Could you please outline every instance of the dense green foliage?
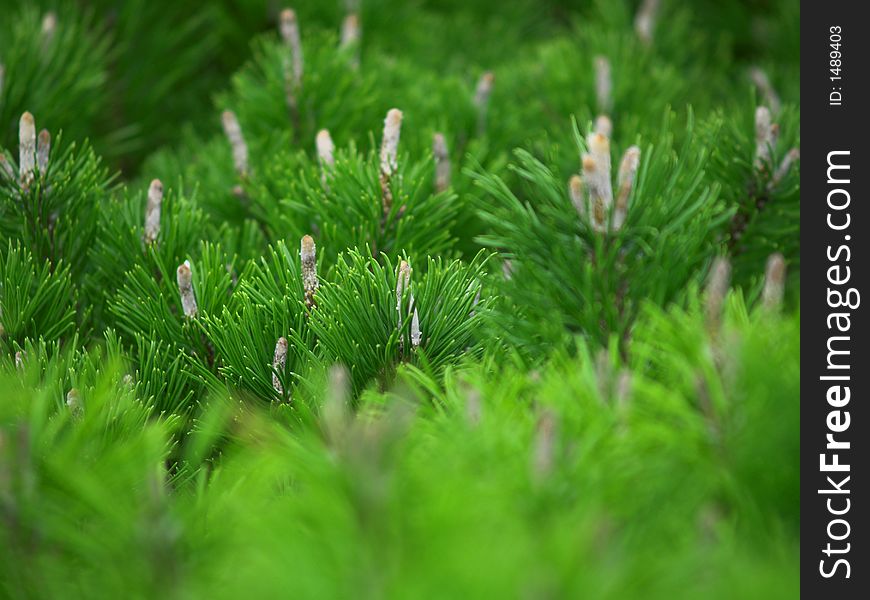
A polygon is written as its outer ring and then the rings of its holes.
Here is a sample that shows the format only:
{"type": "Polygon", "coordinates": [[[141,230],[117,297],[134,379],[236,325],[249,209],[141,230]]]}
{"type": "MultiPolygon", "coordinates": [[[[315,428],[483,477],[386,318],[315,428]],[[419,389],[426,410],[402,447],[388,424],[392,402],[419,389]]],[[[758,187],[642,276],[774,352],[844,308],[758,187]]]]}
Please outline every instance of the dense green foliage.
{"type": "Polygon", "coordinates": [[[703,598],[792,597],[798,592],[800,339],[799,13],[796,1],[732,2],[516,0],[299,0],[291,14],[268,1],[0,1],[0,549],[0,598],[479,597],[703,598]]]}

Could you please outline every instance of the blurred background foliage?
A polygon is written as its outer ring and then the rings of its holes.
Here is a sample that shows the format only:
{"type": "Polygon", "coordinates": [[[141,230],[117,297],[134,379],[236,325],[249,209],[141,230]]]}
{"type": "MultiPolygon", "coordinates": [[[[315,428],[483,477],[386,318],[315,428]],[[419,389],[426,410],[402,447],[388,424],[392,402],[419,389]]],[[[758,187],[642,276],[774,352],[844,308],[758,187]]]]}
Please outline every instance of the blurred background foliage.
{"type": "MultiPolygon", "coordinates": [[[[12,147],[18,117],[25,109],[39,115],[52,130],[63,129],[69,139],[90,138],[99,153],[129,178],[137,173],[144,158],[164,145],[178,146],[178,131],[184,126],[203,132],[218,130],[217,113],[207,110],[214,97],[225,89],[229,76],[257,53],[250,40],[261,34],[275,31],[282,4],[274,0],[219,0],[203,3],[138,0],[1,0],[0,63],[5,65],[7,86],[0,96],[0,146],[12,147]],[[55,15],[53,33],[45,34],[47,15],[55,15]]],[[[411,70],[403,76],[442,82],[455,78],[471,87],[482,70],[499,73],[492,111],[499,130],[512,131],[507,148],[519,145],[532,137],[520,107],[540,116],[542,109],[534,100],[558,103],[542,110],[558,116],[555,129],[564,129],[565,108],[579,114],[584,102],[575,86],[565,107],[559,97],[535,94],[542,83],[557,85],[547,70],[558,69],[565,84],[572,80],[566,71],[585,71],[588,65],[559,61],[567,46],[581,43],[581,59],[628,44],[622,51],[631,52],[630,30],[639,2],[524,0],[497,2],[490,0],[303,0],[293,3],[305,40],[329,33],[338,36],[345,14],[358,11],[363,32],[360,44],[361,60],[373,64],[380,87],[389,87],[389,71],[411,70]]],[[[737,0],[725,3],[701,0],[688,6],[665,1],[653,56],[670,66],[672,78],[635,60],[624,63],[637,71],[623,74],[616,93],[639,84],[652,86],[649,93],[626,92],[625,97],[648,103],[651,113],[671,102],[702,107],[720,103],[736,83],[744,84],[748,66],[763,65],[786,102],[799,99],[799,3],[785,0],[737,0]]],[[[444,101],[436,92],[432,100],[444,101]]]]}

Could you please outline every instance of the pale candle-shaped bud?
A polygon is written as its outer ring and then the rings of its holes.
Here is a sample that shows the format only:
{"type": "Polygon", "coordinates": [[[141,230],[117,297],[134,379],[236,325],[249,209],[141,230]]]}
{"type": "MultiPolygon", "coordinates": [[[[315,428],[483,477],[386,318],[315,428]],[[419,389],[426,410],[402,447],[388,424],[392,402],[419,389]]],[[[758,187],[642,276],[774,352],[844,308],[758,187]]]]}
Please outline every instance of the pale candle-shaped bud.
{"type": "Polygon", "coordinates": [[[295,12],[291,9],[284,9],[280,15],[280,32],[282,39],[291,52],[292,60],[292,82],[297,88],[301,85],[303,73],[303,59],[301,41],[298,22],[295,12]]]}
{"type": "Polygon", "coordinates": [[[328,130],[326,129],[321,129],[316,136],[316,146],[318,157],[322,165],[330,167],[334,166],[334,154],[335,146],[328,130]]]}
{"type": "Polygon", "coordinates": [[[660,0],[644,0],[639,9],[636,15],[634,24],[636,33],[641,41],[645,44],[649,45],[652,41],[656,18],[659,8],[660,0]]]}
{"type": "Polygon", "coordinates": [[[146,244],[154,243],[159,235],[162,203],[164,190],[162,182],[158,179],[153,179],[150,184],[147,197],[144,231],[144,240],[146,244]]]}
{"type": "MultiPolygon", "coordinates": [[[[407,290],[408,293],[408,304],[409,310],[413,307],[411,314],[411,346],[415,348],[419,347],[423,338],[420,332],[420,317],[417,311],[414,300],[414,294],[410,291],[411,285],[411,267],[408,262],[403,260],[399,265],[399,275],[396,281],[396,311],[399,315],[398,324],[398,328],[401,333],[403,320],[402,298],[407,290]]],[[[405,345],[404,337],[399,337],[399,348],[403,350],[405,345]]]]}
{"type": "Polygon", "coordinates": [[[772,85],[766,72],[757,66],[750,69],[750,77],[752,81],[760,91],[771,111],[776,115],[779,111],[781,106],[781,102],[775,90],[772,85]]]}
{"type": "Polygon", "coordinates": [[[755,168],[760,172],[764,172],[769,168],[772,158],[772,154],[775,149],[778,133],[778,125],[772,123],[771,114],[768,108],[760,105],[756,110],[755,117],[755,135],[756,141],[755,168]]]}
{"type": "Polygon", "coordinates": [[[66,396],[66,404],[74,420],[80,419],[83,415],[84,409],[80,394],[76,387],[69,390],[66,396]]]}
{"type": "Polygon", "coordinates": [[[37,141],[36,162],[41,177],[44,177],[47,170],[50,156],[51,140],[50,133],[45,128],[39,132],[37,141]]]}
{"type": "Polygon", "coordinates": [[[478,109],[478,133],[482,135],[486,129],[486,125],[489,102],[494,83],[494,74],[488,71],[483,74],[478,82],[475,93],[474,102],[478,109]]]}
{"type": "Polygon", "coordinates": [[[768,186],[768,190],[771,191],[779,185],[787,175],[794,163],[800,159],[800,151],[796,148],[792,148],[783,159],[773,176],[768,186]]]}
{"type": "Polygon", "coordinates": [[[550,409],[545,409],[540,414],[536,424],[532,460],[532,476],[538,483],[550,475],[555,465],[555,455],[558,424],[555,414],[550,409]]]}
{"type": "Polygon", "coordinates": [[[604,115],[599,115],[596,119],[594,128],[595,132],[609,138],[612,136],[613,125],[611,120],[608,116],[604,115]]]}
{"type": "Polygon", "coordinates": [[[56,13],[52,11],[45,14],[42,21],[41,28],[41,32],[45,43],[50,43],[53,39],[57,29],[57,17],[56,13]]]}
{"type": "Polygon", "coordinates": [[[581,219],[585,221],[588,217],[588,213],[584,194],[582,178],[578,175],[573,175],[569,181],[569,192],[572,203],[581,219]]]}
{"type": "Polygon", "coordinates": [[[706,289],[705,304],[705,314],[707,323],[710,330],[715,332],[719,329],[724,302],[728,292],[730,279],[731,268],[729,260],[725,257],[720,256],[715,259],[709,273],[706,289]]]}
{"type": "Polygon", "coordinates": [[[352,416],[349,406],[351,389],[350,382],[350,376],[347,369],[343,365],[335,364],[329,368],[327,376],[326,397],[324,401],[321,416],[325,432],[330,442],[334,444],[340,441],[343,436],[352,416]]]}
{"type": "Polygon", "coordinates": [[[288,343],[285,337],[280,337],[277,341],[274,349],[272,381],[274,390],[280,397],[284,391],[278,373],[284,373],[288,348],[288,343]]]}
{"type": "Polygon", "coordinates": [[[341,31],[340,48],[346,48],[352,46],[359,42],[361,35],[360,22],[359,17],[356,13],[346,15],[343,21],[341,31]]]}
{"type": "Polygon", "coordinates": [[[783,255],[779,253],[774,253],[768,259],[766,266],[764,285],[762,296],[763,306],[769,310],[776,310],[781,305],[784,294],[784,290],[786,273],[786,267],[783,255]]]}
{"type": "Polygon", "coordinates": [[[312,309],[315,305],[315,295],[319,286],[319,282],[316,269],[316,249],[314,240],[310,235],[306,235],[301,238],[300,248],[301,270],[305,304],[308,309],[312,309]]]}
{"type": "Polygon", "coordinates": [[[488,102],[493,88],[495,75],[494,77],[494,72],[488,71],[481,75],[476,87],[474,102],[479,107],[484,107],[488,102]]]}
{"type": "Polygon", "coordinates": [[[402,299],[405,291],[409,288],[410,284],[411,269],[407,261],[403,260],[400,263],[397,280],[396,295],[397,307],[396,307],[399,314],[399,323],[401,328],[402,314],[402,299]]]}
{"type": "Polygon", "coordinates": [[[612,81],[611,66],[609,60],[603,56],[597,56],[594,61],[595,71],[595,80],[596,98],[599,111],[603,113],[610,113],[612,109],[612,92],[613,86],[612,81]]]}
{"type": "MultiPolygon", "coordinates": [[[[397,329],[401,331],[403,323],[403,318],[402,301],[405,291],[409,289],[410,285],[411,270],[407,261],[402,260],[399,267],[396,290],[396,299],[397,303],[396,307],[398,315],[397,329]]],[[[403,347],[403,338],[400,336],[400,347],[403,347]]]]}
{"type": "Polygon", "coordinates": [[[433,153],[435,164],[435,191],[438,193],[445,191],[450,185],[451,171],[451,167],[448,150],[445,137],[442,133],[435,133],[433,136],[433,153]]]}
{"type": "Polygon", "coordinates": [[[240,177],[245,178],[248,173],[248,150],[238,119],[233,111],[227,110],[222,113],[222,123],[225,134],[231,146],[234,165],[237,172],[240,177]]]}
{"type": "Polygon", "coordinates": [[[401,111],[395,108],[389,110],[385,119],[383,133],[380,155],[381,172],[389,176],[393,174],[397,168],[397,156],[403,115],[401,111]]]}
{"type": "Polygon", "coordinates": [[[628,210],[629,199],[634,183],[639,165],[640,153],[640,149],[636,146],[632,146],[626,150],[621,163],[618,175],[618,191],[615,206],[613,220],[613,227],[616,231],[620,230],[626,219],[628,210]]]}
{"type": "Polygon", "coordinates": [[[192,274],[189,261],[186,261],[177,268],[177,283],[179,291],[184,315],[188,318],[193,318],[197,316],[198,310],[192,283],[192,274]]]}
{"type": "Polygon", "coordinates": [[[380,155],[380,180],[383,201],[382,206],[385,218],[392,210],[393,198],[390,181],[398,166],[397,161],[398,147],[403,116],[401,111],[395,108],[388,111],[384,124],[383,134],[380,155]]]}
{"type": "Polygon", "coordinates": [[[600,133],[594,133],[587,138],[590,154],[596,159],[596,164],[601,173],[609,179],[610,175],[610,142],[608,137],[600,133]]]}
{"type": "Polygon", "coordinates": [[[607,200],[606,187],[607,180],[598,173],[596,161],[591,155],[584,155],[582,163],[583,171],[584,183],[589,192],[589,199],[591,215],[591,224],[594,230],[599,233],[605,233],[607,230],[607,221],[610,204],[607,200]]]}
{"type": "Polygon", "coordinates": [[[35,166],[36,150],[36,133],[35,122],[33,116],[29,111],[22,114],[19,123],[19,177],[21,182],[24,187],[28,186],[32,180],[35,166]]]}
{"type": "Polygon", "coordinates": [[[465,415],[468,424],[474,427],[480,424],[482,416],[482,404],[479,390],[470,387],[466,395],[465,415]]]}
{"type": "Polygon", "coordinates": [[[591,215],[591,223],[594,230],[600,233],[605,233],[608,228],[608,221],[613,199],[612,184],[610,178],[610,163],[609,140],[601,134],[592,134],[587,141],[590,152],[582,157],[583,177],[583,183],[588,195],[591,215]]]}
{"type": "Polygon", "coordinates": [[[417,307],[415,305],[413,309],[410,334],[413,349],[419,347],[422,340],[422,336],[421,332],[417,307]]]}

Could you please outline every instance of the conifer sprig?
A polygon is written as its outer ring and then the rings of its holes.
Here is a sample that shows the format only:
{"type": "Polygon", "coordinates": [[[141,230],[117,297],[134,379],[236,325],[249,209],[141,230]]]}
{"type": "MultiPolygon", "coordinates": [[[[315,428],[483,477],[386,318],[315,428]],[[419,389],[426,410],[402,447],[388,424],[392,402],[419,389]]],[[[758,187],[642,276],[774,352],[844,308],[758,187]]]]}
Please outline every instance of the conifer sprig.
{"type": "Polygon", "coordinates": [[[625,339],[642,298],[673,299],[687,283],[695,278],[713,244],[711,234],[725,217],[713,190],[702,187],[705,156],[689,138],[675,156],[672,149],[673,139],[663,131],[658,146],[648,147],[641,162],[638,148],[628,149],[617,181],[618,193],[625,193],[618,211],[613,207],[609,141],[599,133],[590,133],[588,145],[578,133],[576,139],[583,161],[583,179],[572,178],[565,187],[551,169],[524,151],[516,152],[517,164],[513,167],[524,186],[524,202],[501,179],[488,174],[473,174],[484,195],[479,212],[490,232],[479,238],[482,243],[500,250],[511,262],[513,274],[501,287],[509,302],[504,311],[523,311],[520,319],[503,314],[505,334],[527,342],[560,339],[565,329],[604,341],[612,334],[625,339]],[[523,322],[546,324],[536,332],[525,329],[523,322]],[[694,224],[691,233],[679,228],[690,221],[694,224]],[[667,261],[666,272],[658,271],[667,261]]]}
{"type": "Polygon", "coordinates": [[[488,313],[488,302],[481,299],[474,303],[480,287],[483,263],[480,259],[470,265],[431,259],[418,283],[411,284],[410,269],[404,260],[397,269],[385,255],[379,261],[354,251],[339,258],[328,281],[324,282],[318,293],[318,309],[311,313],[310,325],[327,360],[347,365],[352,376],[354,389],[358,392],[374,380],[381,386],[389,385],[399,364],[404,359],[436,373],[465,353],[469,346],[476,344],[483,320],[488,313]]]}
{"type": "Polygon", "coordinates": [[[99,208],[106,194],[112,189],[114,179],[88,145],[64,144],[59,134],[54,141],[54,149],[50,148],[50,136],[46,131],[37,136],[35,118],[29,113],[24,113],[19,120],[20,143],[18,161],[5,153],[0,181],[0,231],[6,239],[20,240],[36,256],[54,263],[64,260],[69,267],[73,278],[79,282],[85,270],[88,251],[94,242],[99,208]]]}

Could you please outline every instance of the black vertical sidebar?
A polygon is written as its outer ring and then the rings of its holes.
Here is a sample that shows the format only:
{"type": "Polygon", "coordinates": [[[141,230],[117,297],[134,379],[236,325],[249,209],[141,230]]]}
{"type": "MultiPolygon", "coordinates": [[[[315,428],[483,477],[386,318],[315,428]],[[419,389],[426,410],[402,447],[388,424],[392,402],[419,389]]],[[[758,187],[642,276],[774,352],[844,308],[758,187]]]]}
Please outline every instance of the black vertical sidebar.
{"type": "Polygon", "coordinates": [[[866,285],[870,256],[867,251],[867,237],[870,232],[870,169],[867,118],[870,107],[866,79],[870,66],[870,24],[858,13],[867,13],[865,2],[825,1],[801,1],[801,334],[801,591],[808,598],[866,598],[870,592],[870,533],[867,529],[869,474],[866,466],[870,449],[870,412],[867,408],[870,346],[866,312],[870,309],[870,290],[866,285]]]}

